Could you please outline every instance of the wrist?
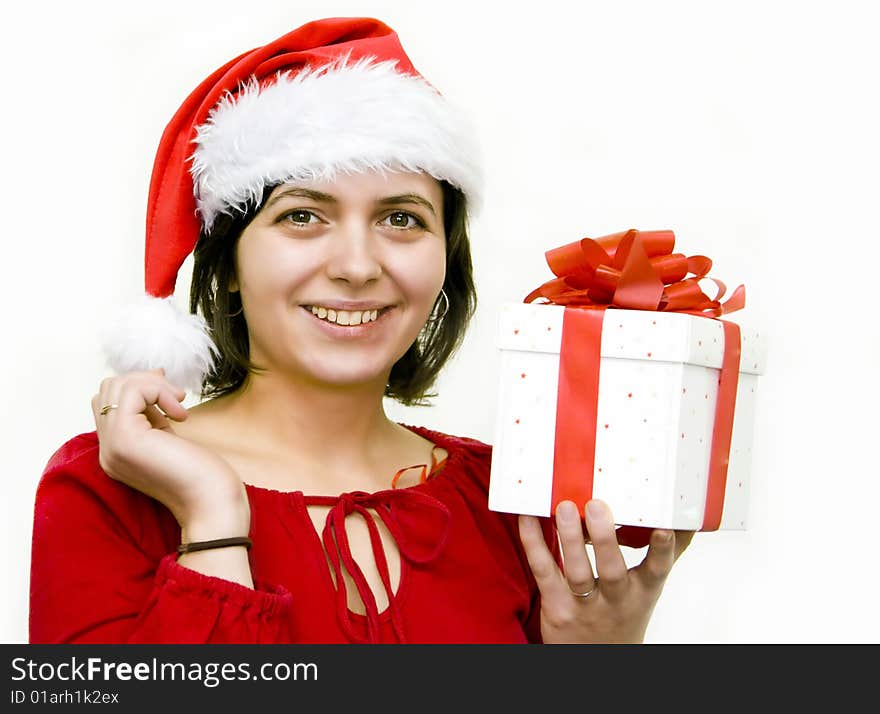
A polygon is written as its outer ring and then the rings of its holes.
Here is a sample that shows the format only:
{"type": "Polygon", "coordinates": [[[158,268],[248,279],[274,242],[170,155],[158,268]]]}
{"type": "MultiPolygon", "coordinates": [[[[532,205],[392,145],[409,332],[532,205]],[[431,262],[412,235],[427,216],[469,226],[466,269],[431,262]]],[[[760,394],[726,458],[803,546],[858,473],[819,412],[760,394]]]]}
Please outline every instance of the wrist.
{"type": "Polygon", "coordinates": [[[206,541],[224,538],[245,537],[249,535],[250,525],[250,510],[243,511],[239,508],[225,512],[215,511],[207,517],[196,518],[181,524],[181,542],[185,543],[206,541]]]}
{"type": "Polygon", "coordinates": [[[250,528],[250,505],[242,483],[241,491],[233,497],[220,500],[219,502],[208,503],[203,500],[196,506],[186,510],[188,515],[180,520],[182,543],[212,540],[224,538],[248,536],[250,528]]]}
{"type": "Polygon", "coordinates": [[[214,539],[206,541],[196,541],[182,542],[177,550],[180,555],[189,553],[222,548],[243,546],[248,549],[252,546],[252,542],[250,538],[246,537],[230,537],[228,538],[214,539]]]}

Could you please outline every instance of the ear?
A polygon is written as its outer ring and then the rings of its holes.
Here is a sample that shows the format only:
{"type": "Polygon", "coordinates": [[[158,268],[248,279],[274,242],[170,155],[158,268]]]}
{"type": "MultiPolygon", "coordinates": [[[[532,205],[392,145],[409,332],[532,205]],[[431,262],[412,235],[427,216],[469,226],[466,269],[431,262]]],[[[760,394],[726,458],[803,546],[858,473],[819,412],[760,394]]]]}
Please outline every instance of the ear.
{"type": "Polygon", "coordinates": [[[230,293],[239,292],[240,287],[236,278],[234,274],[229,281],[228,290],[230,293]]]}

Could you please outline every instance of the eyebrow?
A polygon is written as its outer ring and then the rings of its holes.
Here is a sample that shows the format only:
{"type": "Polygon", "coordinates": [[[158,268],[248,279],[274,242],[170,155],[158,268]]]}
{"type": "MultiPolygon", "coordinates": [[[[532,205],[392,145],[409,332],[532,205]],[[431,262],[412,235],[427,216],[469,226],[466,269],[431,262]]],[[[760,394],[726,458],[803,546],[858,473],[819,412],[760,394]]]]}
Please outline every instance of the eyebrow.
{"type": "Polygon", "coordinates": [[[276,195],[266,204],[266,208],[270,207],[275,203],[285,197],[301,197],[310,199],[317,202],[330,203],[338,203],[337,199],[333,196],[329,194],[311,189],[299,188],[291,188],[283,191],[276,195]]]}
{"type": "MultiPolygon", "coordinates": [[[[285,197],[298,197],[307,198],[319,202],[334,204],[338,204],[338,199],[332,195],[311,189],[301,188],[290,188],[279,193],[266,204],[266,208],[270,208],[275,203],[285,197]]],[[[436,217],[436,212],[432,203],[420,195],[412,193],[408,193],[382,198],[376,202],[382,206],[405,203],[420,205],[428,210],[436,217]]]]}
{"type": "Polygon", "coordinates": [[[387,205],[405,203],[410,203],[422,206],[428,210],[436,217],[436,212],[432,203],[418,194],[408,193],[384,198],[376,202],[380,205],[387,205]]]}

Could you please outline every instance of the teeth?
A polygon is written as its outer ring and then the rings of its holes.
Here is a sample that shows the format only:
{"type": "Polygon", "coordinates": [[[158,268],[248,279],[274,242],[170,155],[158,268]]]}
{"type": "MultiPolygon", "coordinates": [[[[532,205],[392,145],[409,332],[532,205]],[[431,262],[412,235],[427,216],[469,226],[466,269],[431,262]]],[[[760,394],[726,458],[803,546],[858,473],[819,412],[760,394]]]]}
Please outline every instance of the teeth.
{"type": "Polygon", "coordinates": [[[332,309],[316,306],[310,306],[310,311],[317,317],[339,325],[348,326],[354,326],[377,320],[379,310],[375,309],[370,311],[351,311],[341,310],[337,311],[332,309]]]}

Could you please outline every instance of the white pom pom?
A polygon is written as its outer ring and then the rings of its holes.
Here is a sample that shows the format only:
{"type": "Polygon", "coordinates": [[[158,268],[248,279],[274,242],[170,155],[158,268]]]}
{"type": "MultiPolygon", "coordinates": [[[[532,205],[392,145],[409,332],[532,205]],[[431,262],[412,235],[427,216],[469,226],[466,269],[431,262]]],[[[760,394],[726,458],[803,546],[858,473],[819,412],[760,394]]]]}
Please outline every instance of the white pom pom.
{"type": "Polygon", "coordinates": [[[163,368],[167,379],[174,385],[190,392],[199,393],[205,376],[213,367],[216,348],[209,334],[207,325],[201,316],[182,312],[174,304],[171,298],[158,298],[145,294],[136,302],[124,308],[104,332],[102,342],[108,365],[118,374],[163,368]]]}

